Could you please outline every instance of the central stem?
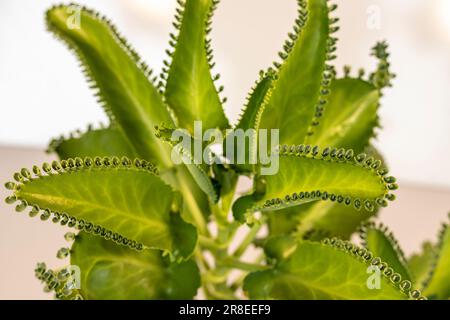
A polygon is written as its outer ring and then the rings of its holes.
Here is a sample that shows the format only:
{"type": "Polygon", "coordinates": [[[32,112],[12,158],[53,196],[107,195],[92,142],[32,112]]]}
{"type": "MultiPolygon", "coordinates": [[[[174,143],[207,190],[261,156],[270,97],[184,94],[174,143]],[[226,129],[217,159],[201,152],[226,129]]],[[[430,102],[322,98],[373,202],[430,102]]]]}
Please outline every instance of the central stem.
{"type": "Polygon", "coordinates": [[[242,270],[251,272],[267,270],[270,267],[263,265],[245,262],[240,260],[233,257],[227,257],[220,261],[222,266],[230,268],[242,270]]]}
{"type": "Polygon", "coordinates": [[[209,234],[203,214],[198,205],[187,182],[188,178],[184,170],[176,170],[176,177],[178,181],[183,198],[187,206],[188,210],[194,221],[198,229],[200,234],[207,235],[209,234]]]}

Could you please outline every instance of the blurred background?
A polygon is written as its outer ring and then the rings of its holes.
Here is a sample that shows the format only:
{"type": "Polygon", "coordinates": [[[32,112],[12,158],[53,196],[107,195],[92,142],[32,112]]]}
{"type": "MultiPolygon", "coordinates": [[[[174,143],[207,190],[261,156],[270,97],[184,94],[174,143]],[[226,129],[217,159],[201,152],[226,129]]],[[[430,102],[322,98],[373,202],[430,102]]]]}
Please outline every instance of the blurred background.
{"type": "MultiPolygon", "coordinates": [[[[344,64],[353,65],[355,75],[358,68],[363,67],[369,72],[374,69],[375,62],[368,54],[376,41],[386,39],[390,44],[391,59],[393,70],[397,75],[392,89],[387,90],[380,112],[382,128],[375,143],[384,155],[393,173],[399,180],[398,200],[381,213],[381,220],[390,226],[407,254],[414,252],[425,239],[435,239],[440,224],[450,209],[450,107],[450,0],[334,0],[339,6],[336,15],[341,18],[337,64],[339,71],[344,64]]],[[[45,29],[44,11],[56,1],[44,0],[0,0],[0,181],[7,181],[17,169],[52,159],[44,151],[51,138],[76,129],[84,129],[88,123],[106,122],[106,118],[88,88],[74,56],[45,29]]],[[[258,71],[271,65],[293,24],[296,14],[296,0],[222,0],[214,17],[212,43],[217,64],[214,71],[220,73],[227,97],[226,113],[234,123],[249,89],[257,78],[258,71]]],[[[41,284],[35,279],[33,270],[36,262],[44,261],[54,265],[62,265],[55,257],[56,250],[65,244],[62,236],[66,231],[15,213],[13,208],[2,201],[0,205],[0,299],[46,299],[51,297],[43,293],[41,284]]],[[[162,67],[176,4],[175,0],[88,0],[79,2],[100,11],[111,18],[150,66],[159,72],[162,67]]],[[[0,199],[6,198],[5,189],[0,187],[0,199]]]]}

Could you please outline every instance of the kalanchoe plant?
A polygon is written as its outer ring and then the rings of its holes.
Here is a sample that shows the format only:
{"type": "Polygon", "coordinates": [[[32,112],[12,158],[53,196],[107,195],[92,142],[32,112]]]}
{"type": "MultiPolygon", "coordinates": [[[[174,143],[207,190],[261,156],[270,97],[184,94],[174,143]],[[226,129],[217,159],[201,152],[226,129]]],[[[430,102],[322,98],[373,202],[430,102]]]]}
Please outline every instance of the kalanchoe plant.
{"type": "MultiPolygon", "coordinates": [[[[170,142],[169,135],[180,127],[188,138],[195,140],[194,121],[201,121],[204,129],[218,129],[223,133],[231,127],[223,111],[224,99],[211,71],[214,65],[210,39],[211,19],[218,0],[180,0],[174,24],[178,34],[171,34],[169,56],[161,75],[156,77],[107,18],[80,6],[80,25],[75,27],[68,25],[72,6],[58,5],[47,11],[47,27],[76,54],[89,83],[110,120],[108,126],[75,133],[51,141],[49,151],[57,153],[61,160],[18,171],[6,186],[13,193],[5,200],[21,212],[30,207],[29,215],[78,230],[65,235],[72,247],[59,249],[57,257],[70,258],[70,266],[54,271],[39,262],[35,274],[59,299],[189,299],[197,296],[200,287],[205,298],[232,299],[240,297],[240,288],[249,299],[422,299],[426,296],[443,299],[450,298],[450,231],[445,225],[438,244],[426,244],[423,253],[407,260],[387,228],[367,221],[396,197],[391,193],[397,186],[370,143],[378,123],[379,101],[384,88],[390,86],[393,75],[390,71],[386,42],[377,43],[372,53],[378,60],[378,68],[366,78],[361,70],[355,78],[347,67],[339,78],[331,62],[335,57],[337,21],[331,14],[337,8],[326,0],[298,0],[298,17],[279,55],[281,60],[260,74],[235,129],[279,129],[280,146],[270,153],[278,156],[279,168],[277,174],[262,176],[262,163],[235,164],[231,161],[215,161],[211,164],[191,162],[174,164],[173,154],[185,160],[194,158],[192,151],[170,142]],[[253,178],[253,190],[235,200],[236,180],[243,175],[253,178]],[[243,261],[242,256],[251,245],[262,247],[264,252],[253,262],[243,261]],[[379,284],[375,289],[368,285],[368,269],[377,267],[380,275],[379,284]],[[247,229],[247,234],[232,252],[229,248],[239,226],[247,229]],[[347,240],[359,229],[364,246],[358,247],[347,240]],[[243,275],[233,281],[228,277],[233,269],[242,269],[243,275]],[[80,271],[80,287],[72,279],[75,265],[80,271]],[[268,231],[263,237],[259,231],[266,226],[268,231]],[[204,258],[208,251],[214,260],[204,258]]],[[[259,144],[254,140],[247,145],[241,141],[236,148],[248,157],[257,155],[259,144]]]]}

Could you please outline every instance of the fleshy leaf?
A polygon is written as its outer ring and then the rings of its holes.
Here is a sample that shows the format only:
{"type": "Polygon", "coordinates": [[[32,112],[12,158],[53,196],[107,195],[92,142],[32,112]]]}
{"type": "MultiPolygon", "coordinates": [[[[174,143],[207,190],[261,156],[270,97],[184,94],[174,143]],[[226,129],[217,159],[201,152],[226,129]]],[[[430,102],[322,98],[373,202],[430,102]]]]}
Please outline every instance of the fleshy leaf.
{"type": "MultiPolygon", "coordinates": [[[[384,199],[393,200],[393,195],[388,194],[388,190],[395,190],[397,186],[393,177],[384,177],[385,170],[381,168],[381,161],[367,158],[365,154],[361,154],[354,157],[352,150],[326,148],[321,153],[318,147],[300,145],[298,146],[281,146],[279,153],[279,169],[277,174],[264,176],[267,186],[264,195],[254,194],[254,205],[246,212],[277,210],[319,200],[329,200],[348,206],[353,204],[356,209],[364,208],[369,211],[373,211],[376,206],[386,206],[388,202],[384,199]]],[[[234,211],[235,218],[241,220],[245,213],[241,211],[234,211]]]]}
{"type": "Polygon", "coordinates": [[[287,233],[294,233],[300,236],[305,236],[310,232],[316,230],[320,230],[328,233],[328,236],[334,236],[347,241],[350,237],[360,225],[362,221],[366,220],[376,215],[377,210],[370,212],[363,208],[359,210],[351,206],[346,206],[335,202],[323,201],[309,203],[272,212],[268,212],[269,220],[268,224],[271,235],[277,235],[287,233]]]}
{"type": "Polygon", "coordinates": [[[252,89],[247,99],[247,103],[244,108],[243,112],[239,119],[235,129],[242,129],[246,130],[251,128],[255,129],[257,121],[258,115],[261,111],[261,107],[271,87],[275,77],[274,71],[270,69],[266,72],[261,71],[259,80],[252,89]]]}
{"type": "Polygon", "coordinates": [[[275,76],[274,72],[271,68],[268,72],[260,72],[260,78],[252,89],[247,99],[247,103],[234,130],[227,136],[224,142],[224,154],[228,157],[236,171],[249,172],[254,172],[256,167],[257,160],[257,140],[256,131],[259,127],[259,122],[264,108],[264,104],[267,103],[270,90],[275,76]],[[239,152],[243,152],[245,159],[238,159],[239,152]],[[231,150],[226,150],[232,146],[234,147],[234,151],[232,155],[230,154],[231,150]],[[254,134],[254,136],[246,136],[247,133],[254,134]],[[239,134],[240,130],[243,134],[240,138],[239,134]],[[254,163],[251,163],[251,159],[254,159],[254,163]],[[250,129],[251,131],[246,131],[250,129]]]}
{"type": "Polygon", "coordinates": [[[439,237],[439,242],[437,246],[437,255],[434,262],[434,269],[430,277],[426,283],[425,287],[424,292],[430,299],[450,299],[450,232],[450,228],[448,224],[444,224],[440,232],[439,237]]]}
{"type": "Polygon", "coordinates": [[[62,137],[52,140],[49,147],[48,152],[55,152],[62,159],[74,158],[76,157],[111,156],[119,155],[134,158],[138,156],[134,149],[120,130],[116,127],[112,127],[97,129],[92,129],[90,126],[85,133],[77,132],[70,134],[69,138],[62,137]]]}
{"type": "Polygon", "coordinates": [[[364,246],[376,256],[380,257],[401,275],[402,279],[407,280],[412,280],[410,271],[409,270],[403,252],[397,242],[392,233],[382,224],[376,225],[372,222],[368,222],[362,226],[360,236],[364,244],[364,246]]]}
{"type": "MultiPolygon", "coordinates": [[[[120,132],[119,128],[112,127],[95,130],[89,129],[84,134],[78,131],[70,134],[70,138],[61,137],[52,141],[49,147],[49,152],[56,152],[61,160],[75,157],[116,156],[116,155],[125,156],[132,159],[138,157],[133,147],[127,140],[125,136],[120,132]]],[[[193,197],[200,210],[204,213],[206,218],[209,214],[209,201],[206,194],[199,187],[187,171],[186,166],[176,166],[176,170],[169,170],[162,172],[160,177],[175,190],[182,192],[187,192],[180,188],[179,176],[182,176],[188,187],[189,191],[189,197],[193,197]]],[[[190,222],[194,222],[191,218],[189,212],[191,209],[186,205],[186,201],[183,201],[183,218],[190,222]]]]}
{"type": "Polygon", "coordinates": [[[217,164],[213,166],[214,175],[219,185],[220,189],[220,200],[219,204],[220,208],[220,216],[216,216],[219,223],[228,223],[228,214],[230,210],[235,193],[239,176],[236,172],[227,167],[222,164],[217,164]]]}
{"type": "Polygon", "coordinates": [[[287,258],[294,253],[298,246],[298,241],[294,237],[286,235],[280,236],[275,236],[268,239],[264,244],[264,252],[266,256],[269,260],[271,259],[275,259],[275,261],[279,261],[283,260],[287,258]]]}
{"type": "Polygon", "coordinates": [[[36,165],[33,169],[37,176],[33,178],[27,169],[23,169],[14,176],[20,183],[14,186],[14,194],[8,198],[10,203],[20,200],[15,210],[22,211],[29,205],[33,207],[30,216],[35,216],[42,210],[40,217],[44,221],[51,218],[53,222],[58,223],[96,234],[136,249],[144,247],[168,251],[176,258],[187,258],[192,252],[196,244],[197,236],[195,228],[181,219],[179,213],[172,212],[171,208],[175,200],[175,192],[156,175],[156,168],[144,160],[137,159],[133,162],[127,158],[107,157],[99,158],[80,158],[64,160],[60,162],[54,161],[51,166],[46,163],[42,166],[42,172],[36,165]]]}
{"type": "MultiPolygon", "coordinates": [[[[347,241],[350,237],[360,226],[362,222],[378,214],[378,208],[370,212],[363,208],[359,210],[351,206],[343,206],[336,202],[327,202],[319,201],[280,210],[273,213],[268,213],[269,218],[268,222],[269,226],[270,235],[275,235],[285,233],[294,233],[298,236],[303,237],[307,235],[311,232],[322,232],[328,234],[328,237],[334,236],[347,241]]],[[[374,158],[383,159],[374,147],[369,146],[364,150],[366,154],[374,158]]],[[[383,173],[387,174],[387,171],[383,173]]]]}
{"type": "Polygon", "coordinates": [[[328,0],[303,1],[299,0],[299,15],[293,33],[289,33],[289,40],[285,43],[284,50],[279,56],[285,61],[280,65],[276,64],[279,69],[278,78],[274,83],[274,87],[270,94],[270,99],[263,111],[260,124],[260,129],[279,129],[280,137],[280,142],[284,144],[303,143],[313,123],[314,115],[319,112],[326,102],[325,98],[329,92],[329,82],[333,76],[333,70],[331,66],[327,65],[327,61],[335,58],[334,54],[336,39],[329,36],[336,31],[337,27],[332,26],[337,20],[329,17],[329,12],[336,7],[328,8],[328,0]]]}
{"type": "Polygon", "coordinates": [[[308,143],[318,145],[323,147],[330,146],[346,148],[350,148],[358,152],[362,152],[369,143],[369,141],[373,134],[374,129],[378,122],[377,112],[379,104],[379,91],[371,84],[361,79],[346,78],[332,81],[330,88],[331,92],[329,96],[328,102],[323,113],[320,118],[320,122],[314,129],[314,134],[308,137],[308,143]]]}
{"type": "Polygon", "coordinates": [[[422,250],[420,253],[412,255],[408,260],[408,265],[412,275],[413,281],[420,289],[423,289],[426,283],[429,279],[432,272],[434,268],[434,264],[436,259],[437,253],[435,245],[429,242],[422,243],[422,250]]]}
{"type": "Polygon", "coordinates": [[[244,289],[251,299],[366,299],[380,300],[384,299],[395,300],[412,298],[417,299],[422,297],[418,290],[411,290],[411,283],[406,280],[402,281],[393,276],[394,271],[378,258],[374,257],[369,251],[355,246],[350,243],[335,239],[330,240],[326,239],[323,243],[313,242],[304,240],[299,242],[294,249],[288,242],[283,241],[277,252],[278,262],[273,268],[269,270],[251,273],[245,280],[244,289]],[[371,266],[381,268],[379,287],[371,288],[371,266]],[[281,250],[286,254],[280,255],[281,250]]]}
{"type": "Polygon", "coordinates": [[[186,129],[174,129],[156,126],[156,136],[170,145],[172,149],[172,159],[178,159],[179,164],[184,164],[187,169],[190,173],[192,177],[196,182],[200,189],[208,195],[212,202],[217,202],[219,198],[218,190],[218,186],[214,184],[208,173],[211,164],[214,163],[215,156],[205,143],[204,141],[192,137],[186,129]],[[176,131],[179,141],[172,140],[173,131],[176,131]],[[204,162],[204,154],[208,154],[207,158],[211,160],[210,164],[204,162]]]}
{"type": "Polygon", "coordinates": [[[80,233],[71,248],[70,260],[72,265],[77,265],[81,271],[81,293],[85,299],[94,300],[114,300],[118,299],[122,300],[129,299],[137,300],[146,299],[193,299],[200,285],[200,278],[199,271],[194,261],[190,260],[179,263],[173,263],[158,250],[146,250],[138,252],[122,246],[117,245],[110,241],[84,233],[80,233]]]}
{"type": "Polygon", "coordinates": [[[193,136],[194,132],[194,121],[201,121],[204,129],[215,128],[224,129],[228,127],[228,121],[224,113],[220,99],[212,78],[210,68],[212,57],[211,43],[207,39],[207,35],[210,31],[211,18],[218,1],[214,0],[188,0],[178,2],[183,6],[178,10],[177,21],[174,25],[179,29],[179,36],[172,36],[170,43],[174,48],[174,53],[168,52],[173,57],[167,74],[163,74],[167,79],[165,91],[166,100],[178,119],[178,126],[188,130],[193,136]]]}
{"type": "Polygon", "coordinates": [[[135,52],[118,33],[115,28],[107,19],[92,11],[81,7],[79,26],[72,28],[68,22],[71,18],[72,12],[69,6],[61,5],[51,8],[47,13],[47,22],[49,30],[66,43],[76,54],[92,87],[96,88],[96,94],[113,122],[119,125],[130,142],[143,158],[153,161],[161,168],[171,165],[169,148],[163,145],[154,135],[154,126],[163,122],[170,125],[172,121],[170,114],[157,90],[149,79],[151,72],[135,52]]]}
{"type": "Polygon", "coordinates": [[[379,42],[372,49],[372,55],[379,60],[377,70],[369,76],[369,81],[363,80],[364,70],[359,70],[359,79],[349,77],[350,67],[344,67],[345,78],[341,79],[333,79],[330,88],[331,93],[328,98],[328,103],[325,107],[320,109],[316,115],[315,123],[315,127],[308,138],[307,143],[323,146],[331,145],[335,147],[351,148],[357,152],[363,151],[369,144],[369,140],[375,135],[374,130],[378,125],[378,118],[377,113],[379,106],[379,100],[382,95],[382,90],[386,87],[391,87],[391,80],[396,76],[390,70],[390,65],[388,61],[389,53],[387,52],[388,46],[386,42],[379,42]]]}

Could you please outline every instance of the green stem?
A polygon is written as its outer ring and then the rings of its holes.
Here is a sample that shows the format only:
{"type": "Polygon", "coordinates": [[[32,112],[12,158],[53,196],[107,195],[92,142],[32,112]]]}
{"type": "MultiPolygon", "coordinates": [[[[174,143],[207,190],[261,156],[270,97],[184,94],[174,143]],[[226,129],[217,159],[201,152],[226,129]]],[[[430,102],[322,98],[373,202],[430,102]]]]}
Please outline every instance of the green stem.
{"type": "Polygon", "coordinates": [[[222,273],[217,274],[216,269],[214,269],[207,272],[203,275],[204,277],[205,282],[215,284],[221,284],[226,283],[228,274],[220,274],[222,273]]]}
{"type": "MultiPolygon", "coordinates": [[[[244,280],[247,275],[245,273],[241,275],[230,285],[230,289],[234,292],[235,291],[241,287],[244,280]]],[[[255,260],[253,263],[259,263],[263,261],[264,259],[264,255],[262,254],[260,254],[255,260]]]]}
{"type": "Polygon", "coordinates": [[[228,245],[228,243],[219,243],[213,239],[209,237],[203,235],[199,235],[198,238],[199,245],[203,248],[208,250],[212,252],[212,253],[216,253],[216,251],[225,250],[227,249],[228,245]]]}
{"type": "Polygon", "coordinates": [[[238,259],[231,257],[227,257],[220,261],[221,266],[227,267],[229,268],[242,270],[251,272],[267,270],[270,267],[262,265],[251,263],[244,262],[238,259]]]}
{"type": "Polygon", "coordinates": [[[238,247],[233,254],[233,256],[238,258],[242,256],[245,252],[249,246],[254,240],[257,234],[266,221],[266,217],[262,217],[261,220],[253,225],[241,243],[238,247]]]}
{"type": "Polygon", "coordinates": [[[191,214],[198,229],[200,234],[209,235],[209,232],[206,226],[206,223],[202,213],[186,182],[187,176],[186,178],[185,173],[180,170],[176,170],[176,176],[180,186],[180,190],[183,196],[183,199],[189,209],[190,214],[191,214]]]}
{"type": "Polygon", "coordinates": [[[215,289],[215,287],[211,286],[207,286],[206,290],[204,287],[205,292],[211,299],[224,300],[235,300],[237,299],[233,294],[225,292],[220,291],[215,289]]]}

